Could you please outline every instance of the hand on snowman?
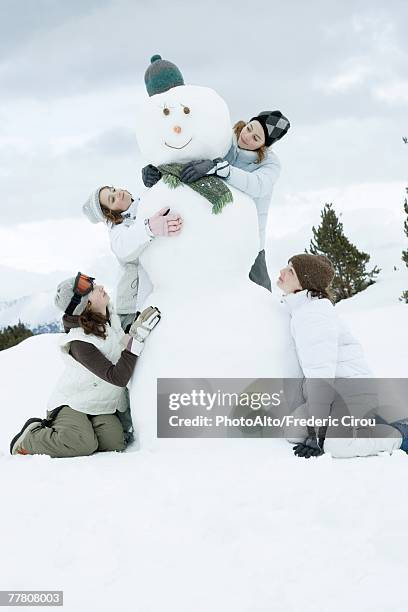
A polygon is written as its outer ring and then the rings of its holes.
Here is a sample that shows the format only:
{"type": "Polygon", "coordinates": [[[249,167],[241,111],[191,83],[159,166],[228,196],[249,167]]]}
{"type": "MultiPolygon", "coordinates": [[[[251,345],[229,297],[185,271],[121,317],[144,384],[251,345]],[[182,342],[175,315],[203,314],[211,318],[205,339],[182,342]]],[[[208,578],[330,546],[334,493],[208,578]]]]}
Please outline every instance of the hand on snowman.
{"type": "Polygon", "coordinates": [[[230,173],[230,167],[229,163],[221,158],[217,158],[213,160],[199,160],[188,163],[183,170],[180,177],[183,183],[191,183],[196,181],[205,176],[209,176],[214,175],[220,178],[228,178],[230,173]]]}
{"type": "Polygon", "coordinates": [[[162,174],[158,168],[151,164],[150,164],[142,168],[142,178],[143,182],[146,187],[150,188],[156,184],[161,178],[162,174]]]}
{"type": "Polygon", "coordinates": [[[172,237],[178,235],[182,229],[183,221],[181,217],[178,213],[169,214],[170,208],[165,206],[154,215],[148,219],[148,225],[151,232],[154,236],[165,236],[172,237]]]}
{"type": "Polygon", "coordinates": [[[132,339],[131,352],[139,356],[143,350],[145,341],[148,336],[161,319],[161,313],[158,308],[150,306],[137,315],[128,332],[132,339]]]}

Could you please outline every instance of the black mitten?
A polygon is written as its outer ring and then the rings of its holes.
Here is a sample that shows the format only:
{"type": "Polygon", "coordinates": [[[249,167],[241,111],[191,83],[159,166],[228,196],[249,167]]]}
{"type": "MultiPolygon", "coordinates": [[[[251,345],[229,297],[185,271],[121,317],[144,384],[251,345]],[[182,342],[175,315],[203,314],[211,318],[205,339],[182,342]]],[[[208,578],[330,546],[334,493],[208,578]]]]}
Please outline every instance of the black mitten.
{"type": "Polygon", "coordinates": [[[324,454],[324,442],[327,428],[318,428],[317,435],[313,428],[308,428],[309,435],[303,442],[296,445],[293,448],[295,456],[307,458],[313,457],[317,457],[324,454]]]}
{"type": "Polygon", "coordinates": [[[142,169],[142,179],[145,186],[149,188],[153,186],[161,179],[162,175],[159,169],[153,165],[149,164],[142,169]]]}

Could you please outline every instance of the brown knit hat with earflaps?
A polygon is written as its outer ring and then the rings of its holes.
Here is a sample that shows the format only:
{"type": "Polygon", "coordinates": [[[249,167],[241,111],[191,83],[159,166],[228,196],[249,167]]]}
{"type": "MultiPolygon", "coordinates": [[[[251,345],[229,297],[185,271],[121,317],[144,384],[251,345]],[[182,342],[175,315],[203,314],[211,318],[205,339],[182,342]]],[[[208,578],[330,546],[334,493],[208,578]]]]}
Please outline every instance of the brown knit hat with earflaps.
{"type": "Polygon", "coordinates": [[[335,274],[334,268],[331,262],[327,257],[322,255],[302,254],[293,255],[287,262],[292,264],[301,285],[303,289],[322,291],[326,290],[332,282],[335,274]]]}

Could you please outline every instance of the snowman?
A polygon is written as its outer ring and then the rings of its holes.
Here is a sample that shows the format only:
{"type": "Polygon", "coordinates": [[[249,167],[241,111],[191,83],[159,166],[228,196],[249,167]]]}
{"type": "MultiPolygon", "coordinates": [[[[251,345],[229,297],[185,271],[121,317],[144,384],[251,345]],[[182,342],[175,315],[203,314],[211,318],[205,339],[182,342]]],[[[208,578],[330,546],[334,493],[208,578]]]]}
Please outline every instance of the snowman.
{"type": "Polygon", "coordinates": [[[150,337],[135,369],[130,388],[132,414],[141,447],[154,447],[165,442],[157,439],[156,391],[158,378],[274,378],[299,376],[299,366],[289,328],[289,317],[277,296],[250,281],[248,273],[258,253],[259,242],[256,207],[250,197],[214,176],[210,186],[203,179],[192,185],[182,184],[172,172],[192,160],[223,158],[231,146],[232,132],[229,111],[225,101],[211,88],[185,85],[181,73],[175,65],[154,55],[145,76],[149,96],[140,103],[137,118],[137,139],[145,161],[161,168],[164,177],[142,196],[138,213],[146,219],[164,206],[181,214],[184,221],[182,233],[173,239],[156,237],[141,256],[141,262],[152,282],[154,288],[145,305],[155,305],[162,311],[162,320],[150,337]]]}

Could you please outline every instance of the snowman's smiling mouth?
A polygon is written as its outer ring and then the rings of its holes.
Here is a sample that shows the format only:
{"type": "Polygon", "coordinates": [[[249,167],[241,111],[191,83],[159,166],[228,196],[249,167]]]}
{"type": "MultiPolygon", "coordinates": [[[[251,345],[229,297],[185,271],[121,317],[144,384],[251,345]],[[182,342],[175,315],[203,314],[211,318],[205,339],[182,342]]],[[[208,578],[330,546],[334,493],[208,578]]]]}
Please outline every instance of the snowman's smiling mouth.
{"type": "Polygon", "coordinates": [[[190,138],[190,140],[186,143],[180,147],[173,146],[168,144],[169,143],[164,142],[165,145],[171,148],[176,149],[182,149],[186,147],[192,140],[192,138],[190,138]]]}

